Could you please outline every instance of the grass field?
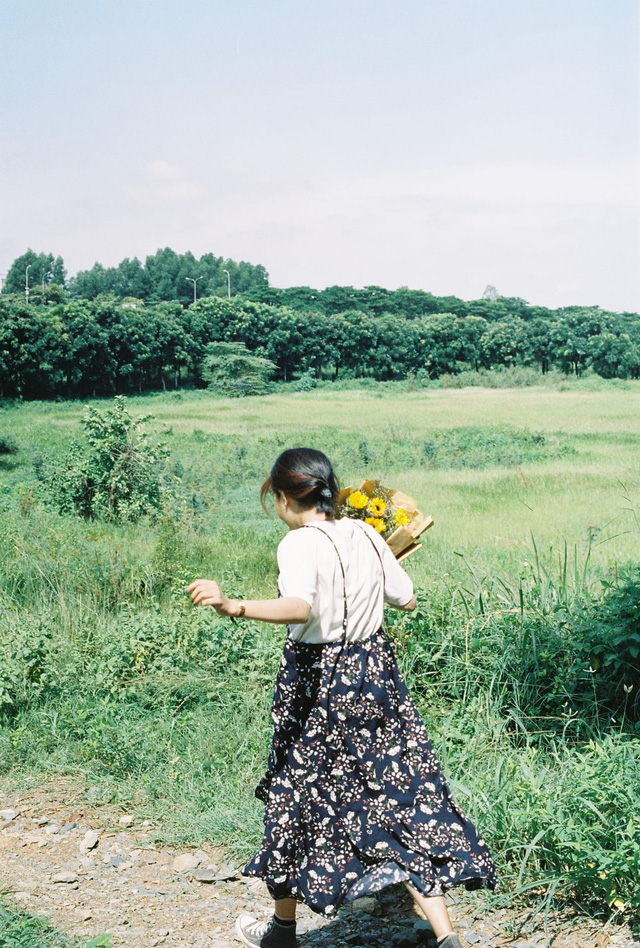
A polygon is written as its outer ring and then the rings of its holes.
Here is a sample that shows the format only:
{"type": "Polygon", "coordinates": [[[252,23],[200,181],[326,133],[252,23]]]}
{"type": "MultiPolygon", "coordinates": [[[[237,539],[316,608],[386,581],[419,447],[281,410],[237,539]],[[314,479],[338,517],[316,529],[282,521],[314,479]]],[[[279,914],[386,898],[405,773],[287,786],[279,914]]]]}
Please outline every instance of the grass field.
{"type": "MultiPolygon", "coordinates": [[[[262,517],[255,491],[279,449],[308,442],[334,457],[342,483],[356,483],[360,477],[375,475],[412,493],[437,521],[422,555],[410,564],[417,581],[425,581],[432,573],[454,569],[453,551],[462,551],[488,565],[512,565],[528,557],[526,548],[533,534],[541,547],[566,542],[581,553],[592,541],[594,562],[603,570],[633,558],[638,545],[634,513],[640,502],[640,386],[630,390],[561,392],[529,389],[499,390],[472,389],[377,395],[355,391],[309,393],[244,400],[216,400],[202,393],[128,400],[133,412],[153,412],[157,431],[164,432],[174,458],[186,468],[187,478],[217,509],[209,524],[213,532],[233,522],[254,526],[262,517]],[[458,447],[439,463],[424,455],[424,443],[435,436],[445,440],[458,435],[458,447]],[[512,436],[523,429],[544,435],[543,443],[523,447],[512,436]],[[473,435],[480,436],[480,446],[474,450],[473,435]]],[[[24,446],[17,469],[3,472],[5,485],[32,481],[31,460],[46,451],[58,452],[78,433],[83,404],[34,404],[0,413],[1,429],[24,446]]]]}
{"type": "MultiPolygon", "coordinates": [[[[249,855],[260,834],[260,810],[250,792],[261,771],[269,735],[268,708],[283,632],[248,622],[237,626],[189,606],[183,587],[198,574],[217,578],[230,594],[261,598],[275,590],[275,548],[284,530],[277,519],[265,517],[258,500],[258,488],[279,450],[302,443],[322,449],[333,459],[343,485],[373,476],[413,494],[435,521],[422,551],[407,562],[420,594],[416,617],[389,615],[389,631],[459,799],[478,821],[496,853],[507,892],[529,886],[577,900],[594,911],[640,910],[640,747],[633,692],[622,692],[613,670],[616,654],[608,652],[598,676],[590,668],[589,635],[610,638],[625,617],[617,581],[638,564],[640,500],[640,384],[589,389],[431,389],[407,392],[389,385],[363,390],[320,391],[225,401],[197,391],[127,400],[133,414],[154,413],[150,426],[168,445],[176,497],[157,521],[121,526],[60,515],[48,503],[36,469],[49,457],[59,459],[81,431],[82,403],[11,404],[0,408],[0,436],[14,438],[20,450],[0,460],[0,666],[0,770],[14,787],[44,772],[74,772],[108,799],[130,800],[142,812],[160,817],[172,840],[224,842],[238,854],[249,855]]],[[[634,648],[631,629],[616,647],[621,655],[634,648]]]]}

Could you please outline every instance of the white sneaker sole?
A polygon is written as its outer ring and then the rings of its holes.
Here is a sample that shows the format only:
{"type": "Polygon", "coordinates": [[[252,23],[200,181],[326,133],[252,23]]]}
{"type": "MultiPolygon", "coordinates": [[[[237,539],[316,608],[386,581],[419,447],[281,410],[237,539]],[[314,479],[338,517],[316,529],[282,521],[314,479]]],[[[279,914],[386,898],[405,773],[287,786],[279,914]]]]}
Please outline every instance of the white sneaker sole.
{"type": "MultiPolygon", "coordinates": [[[[241,924],[241,919],[248,916],[241,916],[236,919],[235,925],[235,929],[236,937],[241,943],[251,948],[255,948],[255,942],[249,941],[242,931],[241,924]]],[[[252,921],[256,921],[253,918],[252,921]]]]}

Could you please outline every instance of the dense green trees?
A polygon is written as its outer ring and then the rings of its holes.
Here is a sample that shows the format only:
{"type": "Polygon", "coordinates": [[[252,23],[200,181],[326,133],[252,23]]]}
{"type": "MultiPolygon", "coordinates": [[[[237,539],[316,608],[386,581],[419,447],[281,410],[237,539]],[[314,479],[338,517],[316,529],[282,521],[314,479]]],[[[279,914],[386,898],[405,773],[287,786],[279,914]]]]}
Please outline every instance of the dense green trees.
{"type": "Polygon", "coordinates": [[[177,301],[148,304],[124,302],[112,296],[27,306],[22,293],[0,296],[0,397],[84,397],[185,386],[204,386],[211,376],[204,360],[213,342],[241,344],[251,356],[274,363],[276,380],[289,381],[306,372],[320,378],[367,377],[384,380],[404,379],[410,374],[432,379],[470,369],[531,365],[543,373],[553,367],[569,374],[578,374],[588,367],[605,377],[640,378],[640,319],[637,315],[605,313],[597,309],[537,312],[533,319],[512,313],[500,318],[439,312],[409,319],[396,312],[379,315],[351,308],[334,314],[236,298],[207,297],[187,307],[177,301]]]}
{"type": "Polygon", "coordinates": [[[69,293],[74,298],[94,299],[100,295],[111,294],[120,299],[133,298],[149,302],[168,301],[177,301],[187,305],[194,300],[193,281],[196,281],[197,297],[218,296],[227,296],[229,288],[234,296],[252,289],[266,287],[268,283],[268,276],[264,267],[217,257],[211,253],[202,255],[199,260],[191,253],[179,254],[169,248],[164,248],[147,257],[143,265],[137,258],[123,260],[117,267],[106,268],[97,262],[91,270],[79,272],[69,283],[69,293]]]}
{"type": "Polygon", "coordinates": [[[186,305],[193,301],[193,281],[196,281],[198,298],[214,295],[224,297],[268,288],[268,276],[264,266],[238,262],[208,253],[198,259],[191,253],[179,254],[168,247],[146,257],[144,264],[136,257],[132,259],[126,258],[115,267],[105,267],[97,261],[90,270],[81,271],[68,281],[62,258],[29,250],[14,261],[8,272],[3,289],[3,294],[20,293],[25,294],[28,285],[30,302],[48,301],[60,301],[66,293],[70,298],[92,300],[102,295],[112,295],[120,299],[131,298],[149,302],[178,301],[186,305]]]}
{"type": "Polygon", "coordinates": [[[581,374],[588,366],[603,377],[640,378],[640,316],[605,312],[596,307],[554,310],[531,306],[516,297],[466,301],[403,288],[393,291],[378,287],[270,288],[264,268],[204,254],[200,259],[165,248],[144,261],[125,259],[116,268],[93,267],[67,282],[62,259],[29,251],[12,264],[0,301],[0,398],[107,395],[189,385],[204,386],[211,377],[211,364],[204,359],[213,342],[238,344],[253,357],[275,365],[275,379],[288,382],[302,374],[319,378],[368,377],[383,380],[403,379],[410,375],[434,379],[446,374],[498,367],[531,366],[546,374],[552,367],[567,374],[581,374]],[[28,304],[24,296],[27,266],[30,292],[28,304]],[[234,298],[228,300],[227,270],[234,298]],[[193,301],[193,280],[197,280],[197,302],[193,301]]]}
{"type": "Polygon", "coordinates": [[[54,258],[53,254],[36,253],[29,248],[25,253],[15,259],[8,271],[3,288],[3,293],[21,293],[26,295],[26,289],[33,300],[33,290],[37,289],[36,297],[42,300],[44,292],[45,299],[50,298],[47,291],[55,286],[58,292],[54,292],[53,296],[59,295],[59,289],[65,287],[66,281],[66,272],[63,261],[60,256],[54,258]]]}

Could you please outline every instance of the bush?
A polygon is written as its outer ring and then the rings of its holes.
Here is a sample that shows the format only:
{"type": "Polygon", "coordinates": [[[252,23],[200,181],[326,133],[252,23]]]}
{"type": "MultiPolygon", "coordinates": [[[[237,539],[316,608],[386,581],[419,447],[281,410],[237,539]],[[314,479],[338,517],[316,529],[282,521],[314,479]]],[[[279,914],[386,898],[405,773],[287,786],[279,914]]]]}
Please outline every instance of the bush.
{"type": "Polygon", "coordinates": [[[13,438],[6,436],[0,436],[0,455],[8,455],[16,453],[18,450],[18,444],[13,438]]]}
{"type": "Polygon", "coordinates": [[[308,371],[301,375],[299,379],[292,383],[293,390],[299,392],[306,392],[314,390],[318,384],[318,380],[312,372],[308,371]]]}
{"type": "Polygon", "coordinates": [[[27,630],[17,617],[11,619],[5,615],[0,643],[0,720],[13,717],[23,708],[28,706],[50,689],[56,677],[51,665],[51,629],[49,623],[41,619],[36,618],[31,621],[27,630]]]}
{"type": "Polygon", "coordinates": [[[242,342],[215,342],[206,347],[206,355],[201,368],[202,377],[209,383],[209,389],[223,396],[238,397],[266,394],[269,390],[268,380],[276,373],[276,364],[265,358],[261,358],[251,353],[242,342]]]}
{"type": "Polygon", "coordinates": [[[603,583],[605,591],[601,599],[582,611],[577,622],[582,649],[582,665],[585,676],[589,674],[593,677],[593,688],[599,701],[609,713],[630,718],[636,720],[640,719],[640,569],[636,569],[622,578],[618,584],[603,583]]]}
{"type": "Polygon", "coordinates": [[[163,444],[151,441],[144,429],[145,424],[152,416],[132,417],[126,409],[124,396],[117,396],[111,409],[86,408],[82,423],[89,446],[73,443],[60,463],[51,469],[41,468],[39,472],[60,512],[74,513],[87,519],[102,518],[115,522],[133,521],[162,508],[166,489],[163,480],[165,462],[168,452],[163,444]]]}

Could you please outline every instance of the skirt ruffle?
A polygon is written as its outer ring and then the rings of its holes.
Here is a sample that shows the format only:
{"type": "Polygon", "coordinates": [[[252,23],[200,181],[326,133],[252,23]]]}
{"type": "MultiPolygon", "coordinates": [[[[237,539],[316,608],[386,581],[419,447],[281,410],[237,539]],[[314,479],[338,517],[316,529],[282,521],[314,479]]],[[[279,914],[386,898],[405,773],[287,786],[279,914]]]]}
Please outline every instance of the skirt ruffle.
{"type": "Polygon", "coordinates": [[[496,888],[497,882],[494,865],[486,845],[452,797],[419,714],[400,675],[391,645],[382,630],[362,642],[316,646],[287,639],[277,680],[273,704],[274,735],[266,773],[255,792],[265,805],[263,846],[242,873],[264,879],[274,899],[293,897],[324,916],[332,916],[344,901],[404,880],[426,896],[440,895],[455,886],[496,888]]]}

